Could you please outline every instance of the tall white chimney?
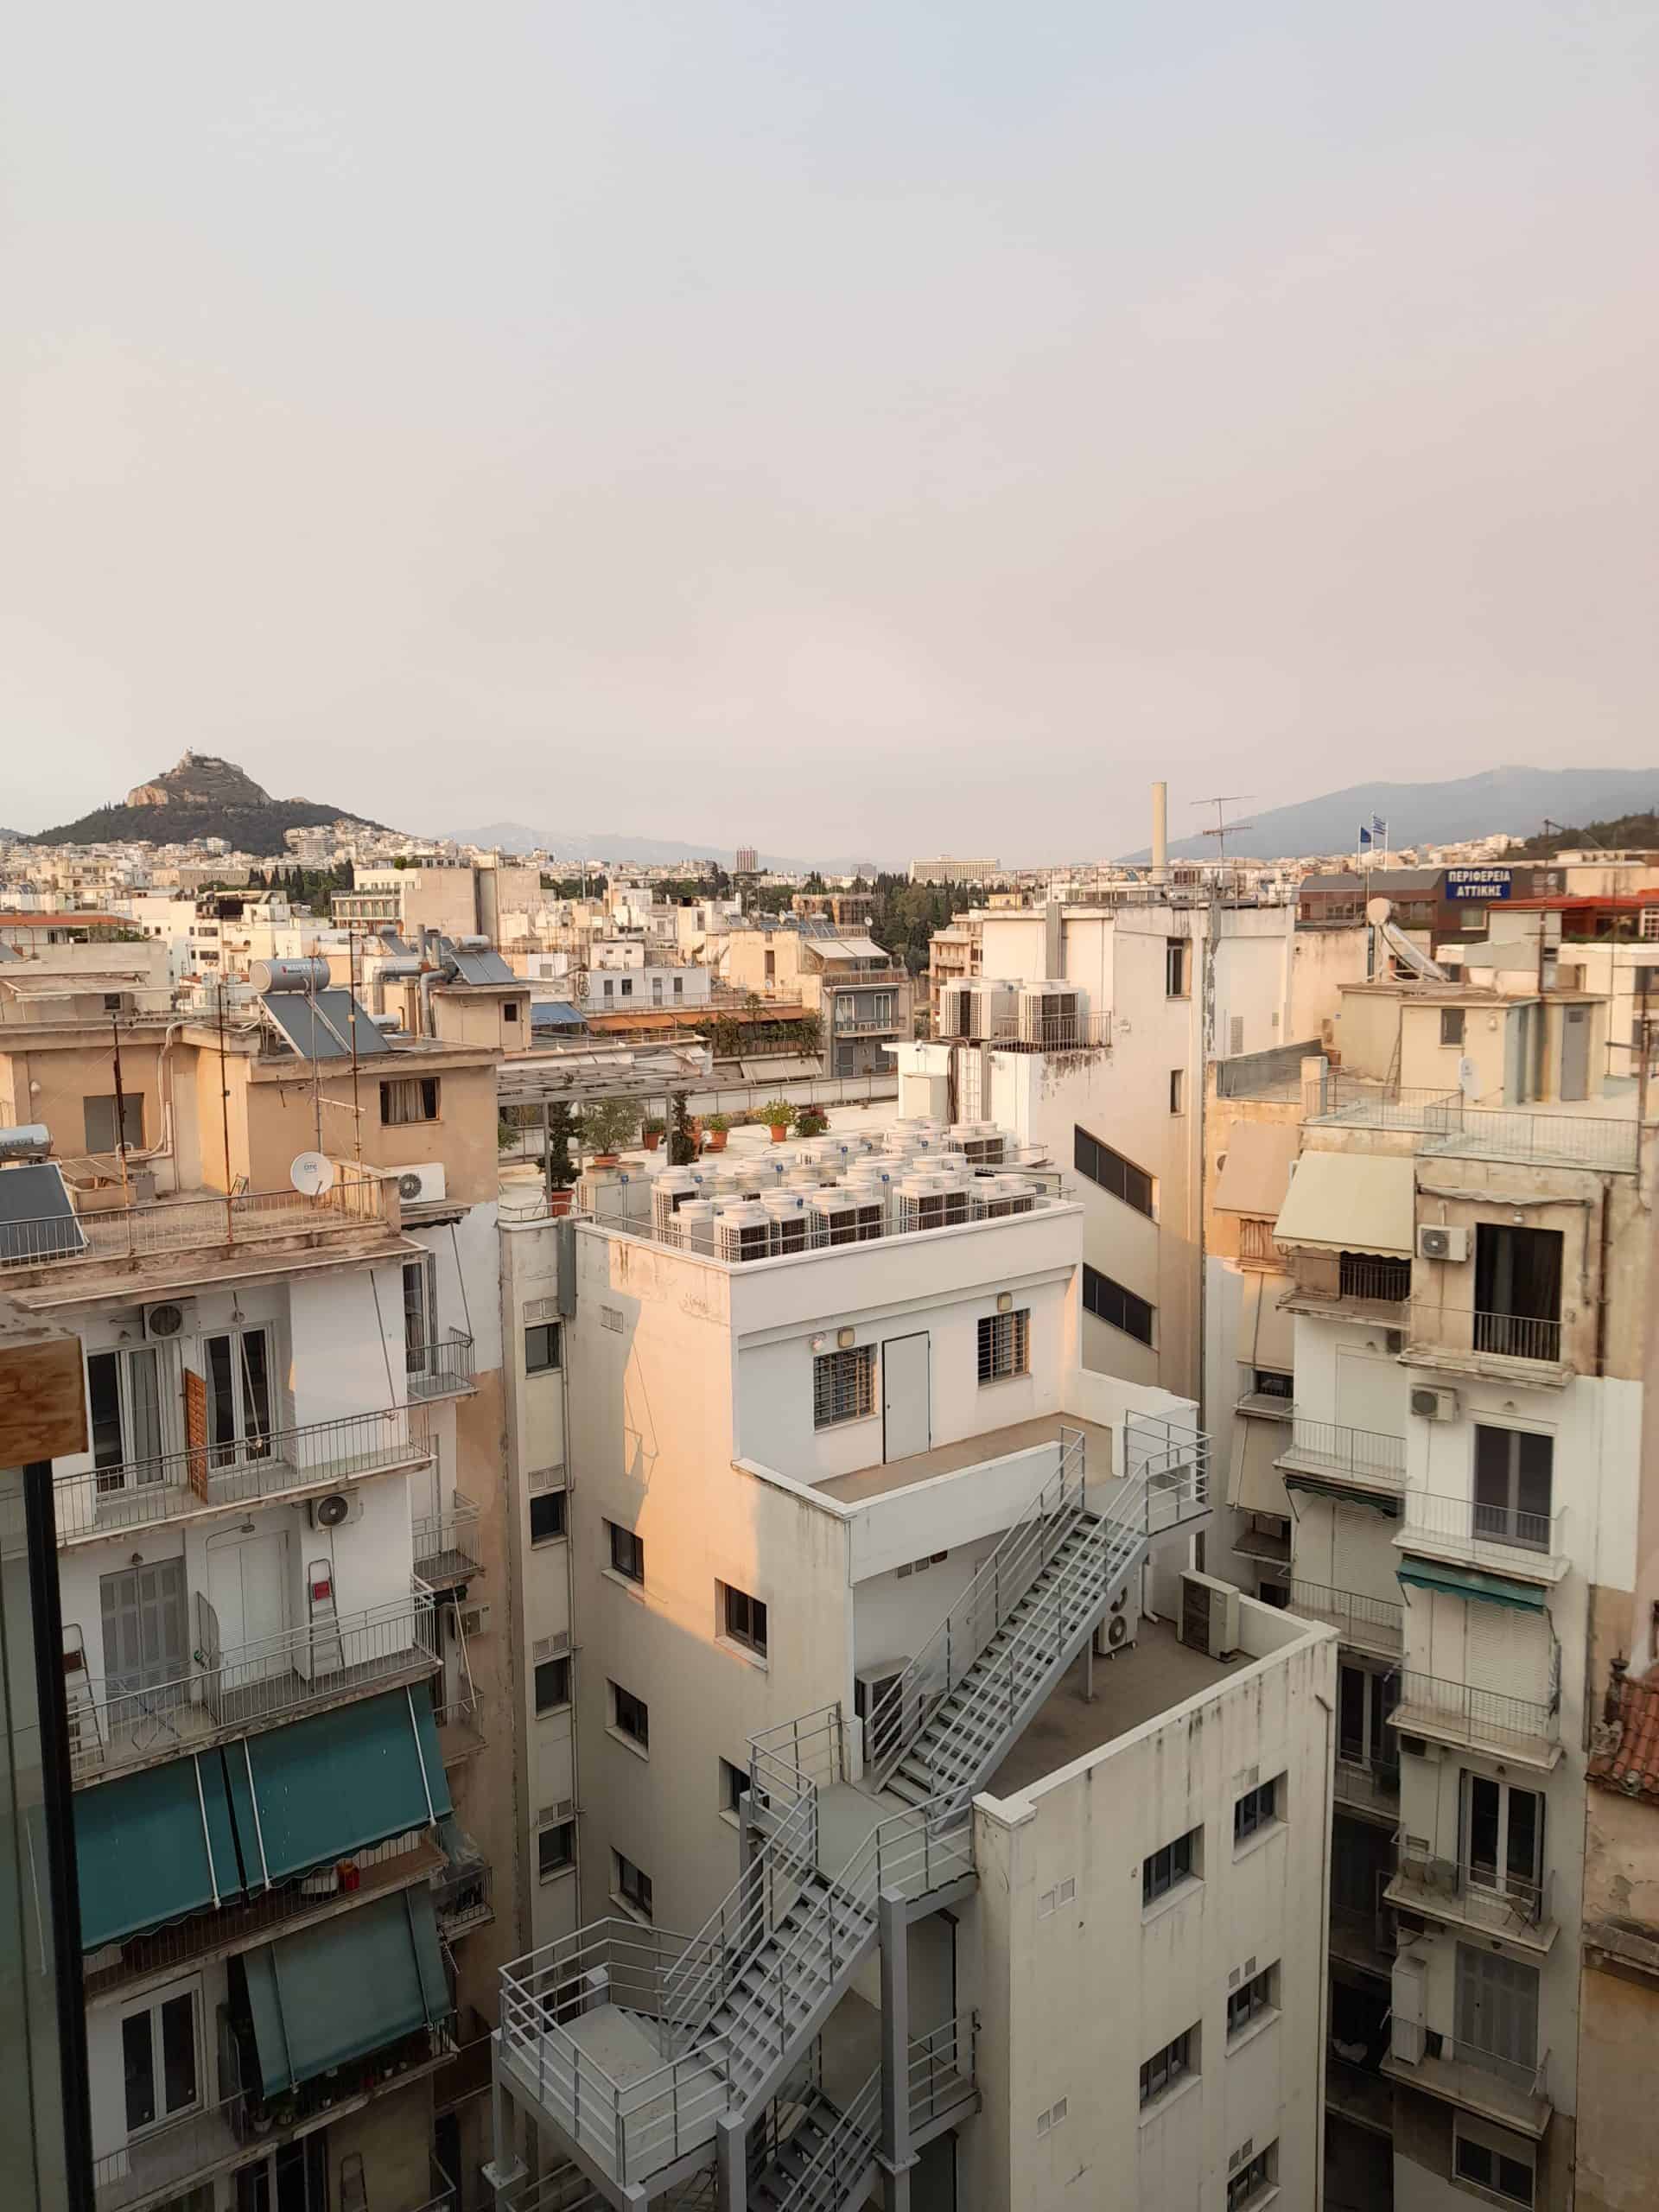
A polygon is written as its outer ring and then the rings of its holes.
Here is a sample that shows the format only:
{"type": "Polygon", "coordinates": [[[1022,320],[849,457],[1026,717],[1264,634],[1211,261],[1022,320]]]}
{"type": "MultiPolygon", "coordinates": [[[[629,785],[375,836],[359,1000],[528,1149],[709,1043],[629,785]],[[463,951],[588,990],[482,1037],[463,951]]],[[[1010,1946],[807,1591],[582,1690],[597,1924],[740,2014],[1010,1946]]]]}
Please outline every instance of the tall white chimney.
{"type": "Polygon", "coordinates": [[[1167,782],[1157,781],[1152,785],[1152,801],[1153,818],[1151,882],[1155,886],[1162,887],[1167,883],[1167,782]]]}

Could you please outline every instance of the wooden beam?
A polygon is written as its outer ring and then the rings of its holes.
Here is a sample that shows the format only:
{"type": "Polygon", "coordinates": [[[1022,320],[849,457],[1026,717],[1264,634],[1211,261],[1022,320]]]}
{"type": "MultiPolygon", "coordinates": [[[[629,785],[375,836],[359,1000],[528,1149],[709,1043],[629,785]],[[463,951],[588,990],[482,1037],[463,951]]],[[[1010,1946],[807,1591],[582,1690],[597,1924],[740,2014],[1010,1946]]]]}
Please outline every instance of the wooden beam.
{"type": "Polygon", "coordinates": [[[14,1468],[84,1452],[88,1446],[81,1349],[78,1337],[23,1310],[10,1300],[0,1299],[0,1466],[14,1468]]]}

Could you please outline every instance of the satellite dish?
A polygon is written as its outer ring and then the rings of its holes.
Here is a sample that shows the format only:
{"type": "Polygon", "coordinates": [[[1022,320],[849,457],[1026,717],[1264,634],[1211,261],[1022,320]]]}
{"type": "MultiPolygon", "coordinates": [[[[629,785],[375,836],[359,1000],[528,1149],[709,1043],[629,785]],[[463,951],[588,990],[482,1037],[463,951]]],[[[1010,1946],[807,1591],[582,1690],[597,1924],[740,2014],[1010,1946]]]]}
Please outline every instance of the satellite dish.
{"type": "Polygon", "coordinates": [[[303,1195],[316,1197],[331,1189],[335,1180],[334,1164],[324,1154],[313,1151],[297,1154],[290,1164],[289,1176],[292,1187],[303,1195]]]}
{"type": "Polygon", "coordinates": [[[1372,898],[1367,902],[1366,912],[1367,921],[1373,925],[1380,925],[1389,920],[1392,912],[1391,901],[1385,896],[1379,895],[1372,898]]]}

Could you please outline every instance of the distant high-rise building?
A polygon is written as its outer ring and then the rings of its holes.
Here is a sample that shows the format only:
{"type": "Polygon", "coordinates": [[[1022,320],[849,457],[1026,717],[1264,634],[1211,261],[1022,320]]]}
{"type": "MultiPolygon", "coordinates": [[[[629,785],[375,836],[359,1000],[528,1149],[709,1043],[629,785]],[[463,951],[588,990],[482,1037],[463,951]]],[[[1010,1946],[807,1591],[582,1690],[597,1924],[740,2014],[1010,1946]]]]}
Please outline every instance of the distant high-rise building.
{"type": "Polygon", "coordinates": [[[947,855],[936,858],[912,861],[909,877],[912,883],[932,883],[951,885],[983,883],[1001,875],[1000,862],[994,858],[957,859],[947,855]]]}
{"type": "Polygon", "coordinates": [[[752,847],[741,847],[736,849],[734,858],[734,871],[739,874],[753,874],[758,872],[756,848],[752,847]]]}

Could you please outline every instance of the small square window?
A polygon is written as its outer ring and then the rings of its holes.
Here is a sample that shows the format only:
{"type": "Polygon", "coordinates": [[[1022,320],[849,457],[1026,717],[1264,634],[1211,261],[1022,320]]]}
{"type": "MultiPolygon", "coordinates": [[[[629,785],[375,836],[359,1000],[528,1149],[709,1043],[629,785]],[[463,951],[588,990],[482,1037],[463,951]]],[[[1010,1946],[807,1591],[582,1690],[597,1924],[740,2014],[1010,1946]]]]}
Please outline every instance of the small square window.
{"type": "Polygon", "coordinates": [[[1169,1073],[1169,1111],[1173,1116],[1181,1115],[1185,1109],[1185,1070],[1173,1068],[1169,1073]]]}
{"type": "Polygon", "coordinates": [[[613,1681],[609,1685],[612,1707],[612,1726],[643,1750],[649,1748],[649,1710],[647,1703],[613,1681]]]}
{"type": "Polygon", "coordinates": [[[734,1586],[721,1585],[724,1632],[727,1637],[764,1657],[767,1649],[768,1620],[766,1603],[734,1586]]]}
{"type": "Polygon", "coordinates": [[[1148,1856],[1143,1862],[1143,1906],[1151,1904],[1197,1872],[1201,1830],[1196,1827],[1148,1856]]]}
{"type": "Polygon", "coordinates": [[[1178,2036],[1140,2068],[1140,2105],[1143,2109],[1180,2080],[1196,2070],[1198,2029],[1196,2025],[1178,2036]]]}
{"type": "Polygon", "coordinates": [[[719,1762],[720,1802],[721,1812],[740,1816],[751,1786],[750,1772],[747,1767],[734,1764],[721,1758],[719,1762]]]}
{"type": "Polygon", "coordinates": [[[863,1345],[823,1354],[814,1358],[814,1428],[823,1428],[843,1421],[866,1417],[874,1413],[875,1346],[863,1345]]]}
{"type": "Polygon", "coordinates": [[[1461,1007],[1442,1007],[1440,1016],[1440,1039],[1441,1046],[1461,1048],[1465,1041],[1465,1011],[1461,1007]]]}
{"type": "Polygon", "coordinates": [[[567,1821],[539,1830],[537,1838],[538,1874],[540,1880],[546,1881],[569,1870],[575,1865],[575,1829],[574,1821],[567,1821]]]}
{"type": "Polygon", "coordinates": [[[980,1385],[1029,1373],[1029,1309],[982,1317],[977,1323],[977,1374],[980,1385]]]}
{"type": "Polygon", "coordinates": [[[651,1877],[619,1851],[613,1853],[615,1894],[645,1920],[651,1921],[653,1910],[653,1895],[651,1877]]]}
{"type": "Polygon", "coordinates": [[[567,1493],[563,1488],[554,1491],[531,1494],[529,1502],[530,1537],[532,1547],[563,1539],[567,1529],[567,1493]]]}
{"type": "Polygon", "coordinates": [[[435,1077],[412,1077],[383,1081],[379,1085],[382,1125],[402,1126],[437,1120],[439,1113],[440,1094],[439,1080],[435,1077]]]}
{"type": "Polygon", "coordinates": [[[1274,2011],[1275,2004],[1274,1986],[1278,1969],[1276,1964],[1257,1973],[1229,1993],[1227,2002],[1227,2031],[1230,2040],[1258,2018],[1274,2011]]]}
{"type": "Polygon", "coordinates": [[[1226,2199],[1226,2212],[1248,2212],[1269,2190],[1276,2177],[1277,2146],[1275,2142],[1252,2158],[1228,2180],[1226,2199]]]}
{"type": "Polygon", "coordinates": [[[1454,2176],[1503,2201],[1528,2208],[1534,2206],[1535,2196],[1535,2154],[1531,2145],[1459,2114],[1455,2122],[1454,2176]]]}
{"type": "Polygon", "coordinates": [[[645,1579],[645,1558],[643,1540],[633,1532],[608,1521],[606,1525],[607,1530],[610,1566],[613,1572],[636,1584],[643,1585],[645,1579]]]}
{"type": "Polygon", "coordinates": [[[536,1710],[538,1715],[564,1707],[570,1703],[571,1662],[568,1656],[537,1663],[534,1672],[536,1710]]]}
{"type": "Polygon", "coordinates": [[[504,1022],[507,1024],[517,1024],[519,1019],[519,1007],[516,1001],[509,1001],[504,1002],[502,1011],[504,1022]]]}
{"type": "Polygon", "coordinates": [[[1236,1801],[1234,1811],[1234,1838],[1236,1845],[1273,1825],[1281,1816],[1281,1802],[1284,1777],[1277,1777],[1246,1792],[1236,1801]]]}
{"type": "Polygon", "coordinates": [[[524,1331],[525,1371],[528,1376],[558,1370],[562,1359],[562,1324],[556,1322],[529,1325],[524,1331]]]}

